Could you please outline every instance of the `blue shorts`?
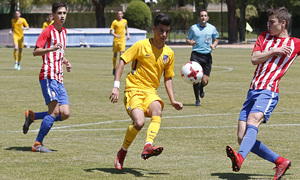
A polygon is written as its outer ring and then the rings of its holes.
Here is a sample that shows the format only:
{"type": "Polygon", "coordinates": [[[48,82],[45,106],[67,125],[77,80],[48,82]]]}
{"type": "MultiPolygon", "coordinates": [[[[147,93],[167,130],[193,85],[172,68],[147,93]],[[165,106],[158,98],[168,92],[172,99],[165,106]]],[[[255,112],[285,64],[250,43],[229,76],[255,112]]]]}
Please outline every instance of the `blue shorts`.
{"type": "Polygon", "coordinates": [[[40,80],[40,83],[43,95],[44,96],[46,105],[50,103],[52,101],[56,101],[60,104],[58,105],[69,105],[69,101],[67,93],[65,88],[63,84],[58,82],[58,81],[50,79],[46,79],[44,80],[40,80]]]}
{"type": "Polygon", "coordinates": [[[275,92],[273,92],[269,90],[263,89],[265,90],[249,90],[248,93],[247,98],[240,113],[239,120],[246,121],[250,113],[254,113],[261,112],[264,114],[265,118],[264,124],[268,121],[268,120],[272,112],[275,108],[278,102],[279,98],[279,94],[275,92]]]}

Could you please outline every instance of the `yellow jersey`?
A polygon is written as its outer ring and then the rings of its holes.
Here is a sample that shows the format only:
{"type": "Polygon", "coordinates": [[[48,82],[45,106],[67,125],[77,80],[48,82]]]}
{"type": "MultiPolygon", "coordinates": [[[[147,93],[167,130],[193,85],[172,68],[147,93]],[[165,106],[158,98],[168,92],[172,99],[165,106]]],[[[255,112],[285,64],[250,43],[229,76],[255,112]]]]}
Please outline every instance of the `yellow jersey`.
{"type": "Polygon", "coordinates": [[[172,77],[175,75],[173,69],[174,71],[174,54],[173,50],[166,45],[162,49],[157,49],[153,44],[152,39],[146,39],[138,41],[134,44],[126,51],[121,55],[121,57],[127,65],[130,62],[132,62],[131,72],[129,72],[126,78],[126,82],[125,91],[130,91],[135,90],[149,92],[156,92],[159,86],[161,77],[164,72],[164,77],[172,77]]]}
{"type": "Polygon", "coordinates": [[[46,20],[43,24],[43,28],[42,26],[43,30],[52,24],[53,24],[54,20],[53,19],[50,23],[47,21],[46,20]]]}
{"type": "Polygon", "coordinates": [[[125,19],[120,20],[122,21],[114,20],[111,25],[111,30],[114,30],[114,33],[118,35],[121,35],[121,38],[114,37],[114,41],[125,41],[125,30],[127,27],[127,20],[125,19]]]}
{"type": "Polygon", "coordinates": [[[11,20],[12,26],[14,32],[13,36],[15,36],[21,38],[24,36],[22,27],[26,27],[29,26],[26,20],[27,19],[25,19],[21,17],[17,20],[18,19],[13,19],[11,20]]]}

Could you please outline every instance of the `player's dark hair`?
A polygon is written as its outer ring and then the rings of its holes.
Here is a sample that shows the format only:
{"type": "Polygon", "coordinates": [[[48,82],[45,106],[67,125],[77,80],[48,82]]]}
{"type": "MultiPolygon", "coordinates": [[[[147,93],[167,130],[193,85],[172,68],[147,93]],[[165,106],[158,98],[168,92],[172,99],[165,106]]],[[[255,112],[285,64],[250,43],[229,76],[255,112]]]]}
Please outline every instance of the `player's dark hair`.
{"type": "Polygon", "coordinates": [[[205,9],[200,9],[198,17],[199,16],[200,18],[200,13],[204,11],[205,12],[208,14],[208,11],[205,9]]]}
{"type": "Polygon", "coordinates": [[[52,12],[55,13],[56,12],[58,8],[63,7],[65,7],[67,10],[67,5],[65,3],[61,2],[55,2],[54,4],[53,2],[52,8],[52,12]]]}
{"type": "Polygon", "coordinates": [[[169,16],[163,13],[158,13],[160,14],[156,15],[154,22],[154,26],[156,27],[157,26],[160,24],[167,26],[170,26],[172,22],[172,21],[171,17],[170,19],[169,16]]]}
{"type": "Polygon", "coordinates": [[[284,28],[288,28],[290,23],[291,15],[285,7],[277,7],[279,8],[269,9],[268,9],[267,13],[268,17],[273,16],[271,15],[276,15],[277,19],[278,17],[279,22],[282,22],[284,19],[286,22],[286,27],[284,28]]]}

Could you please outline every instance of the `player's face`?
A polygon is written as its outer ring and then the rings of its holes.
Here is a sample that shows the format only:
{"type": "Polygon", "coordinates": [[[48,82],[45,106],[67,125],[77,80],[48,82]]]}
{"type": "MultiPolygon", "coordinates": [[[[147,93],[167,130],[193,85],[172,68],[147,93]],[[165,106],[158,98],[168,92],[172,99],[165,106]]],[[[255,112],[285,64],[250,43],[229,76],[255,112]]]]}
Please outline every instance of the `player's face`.
{"type": "Polygon", "coordinates": [[[123,16],[123,12],[122,11],[118,11],[117,16],[118,20],[121,20],[123,16]]]}
{"type": "Polygon", "coordinates": [[[170,26],[162,25],[163,24],[159,24],[155,27],[156,26],[153,26],[154,38],[155,42],[160,44],[160,45],[164,44],[168,36],[170,30],[170,26]]]}
{"type": "Polygon", "coordinates": [[[22,14],[18,11],[16,11],[15,14],[15,18],[17,18],[18,19],[21,15],[22,14]]]}
{"type": "Polygon", "coordinates": [[[201,11],[200,14],[200,18],[199,16],[200,22],[201,25],[206,25],[206,24],[209,19],[208,13],[205,11],[201,11]]]}
{"type": "Polygon", "coordinates": [[[57,9],[57,10],[53,16],[55,22],[61,25],[65,23],[67,15],[67,11],[65,7],[61,7],[57,9]]]}
{"type": "Polygon", "coordinates": [[[269,17],[268,24],[267,23],[268,29],[269,31],[272,36],[279,36],[283,31],[285,27],[285,20],[284,20],[281,22],[279,22],[278,18],[275,16],[277,15],[273,15],[269,17]]]}

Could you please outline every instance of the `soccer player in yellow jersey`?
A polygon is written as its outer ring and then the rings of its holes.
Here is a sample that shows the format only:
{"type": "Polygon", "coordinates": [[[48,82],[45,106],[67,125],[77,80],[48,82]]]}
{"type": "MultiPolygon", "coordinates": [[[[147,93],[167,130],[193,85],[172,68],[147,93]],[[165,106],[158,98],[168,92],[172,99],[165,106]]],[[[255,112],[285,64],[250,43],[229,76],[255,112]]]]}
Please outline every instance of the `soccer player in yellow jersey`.
{"type": "Polygon", "coordinates": [[[126,39],[129,40],[130,38],[127,21],[126,19],[123,19],[123,13],[122,11],[118,11],[117,14],[117,19],[112,22],[110,32],[114,37],[113,44],[113,75],[115,75],[116,64],[117,60],[117,53],[120,52],[120,56],[124,53],[125,49],[125,30],[127,35],[126,39]]]}
{"type": "Polygon", "coordinates": [[[157,89],[159,85],[162,74],[164,74],[164,82],[168,96],[173,107],[178,110],[182,109],[184,105],[180,102],[177,102],[174,97],[172,76],[174,76],[174,52],[165,44],[170,28],[171,20],[167,15],[160,13],[155,17],[153,29],[154,34],[154,38],[142,40],[137,42],[122,55],[117,65],[113,88],[110,97],[112,103],[118,102],[119,96],[120,80],[125,64],[132,62],[131,72],[127,74],[126,81],[124,102],[127,112],[132,119],[132,123],[128,128],[122,146],[117,155],[115,162],[116,169],[120,170],[122,169],[127,150],[139,131],[142,129],[145,123],[145,117],[150,117],[151,121],[147,131],[146,142],[143,150],[141,156],[145,160],[152,156],[156,156],[162,153],[163,147],[160,146],[154,147],[153,143],[159,130],[161,121],[162,111],[164,107],[164,103],[157,93],[157,89]]]}
{"type": "Polygon", "coordinates": [[[14,68],[18,70],[20,70],[21,69],[20,62],[22,58],[22,50],[24,45],[23,44],[23,36],[24,38],[23,30],[28,30],[29,28],[29,26],[26,20],[27,19],[25,19],[21,17],[21,13],[18,9],[15,13],[15,18],[14,18],[11,20],[12,26],[11,30],[9,32],[10,36],[13,32],[14,50],[14,54],[15,64],[14,68]],[[18,53],[19,50],[19,55],[18,53]]]}
{"type": "Polygon", "coordinates": [[[47,21],[44,22],[42,27],[43,29],[43,30],[52,24],[54,23],[52,22],[54,22],[52,13],[50,13],[47,17],[47,21]]]}

